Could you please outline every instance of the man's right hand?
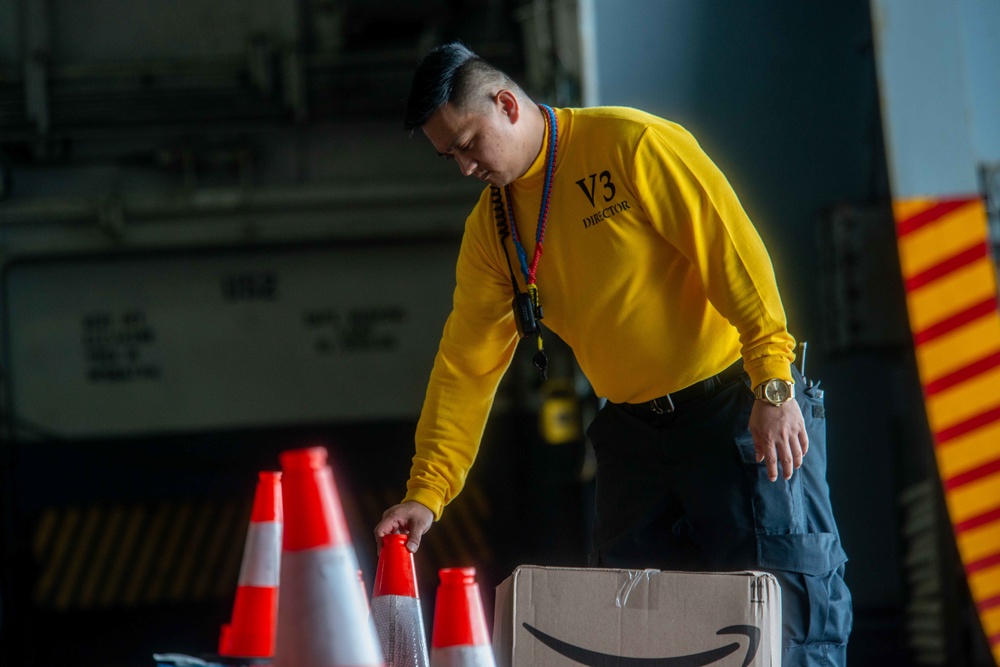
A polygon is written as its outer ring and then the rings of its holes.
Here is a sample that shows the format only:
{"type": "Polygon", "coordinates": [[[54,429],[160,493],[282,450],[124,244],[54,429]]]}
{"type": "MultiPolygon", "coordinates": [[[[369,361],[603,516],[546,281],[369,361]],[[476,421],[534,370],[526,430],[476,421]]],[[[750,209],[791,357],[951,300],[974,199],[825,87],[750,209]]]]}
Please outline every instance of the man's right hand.
{"type": "Polygon", "coordinates": [[[382,545],[382,538],[387,534],[400,533],[408,535],[407,547],[410,552],[417,552],[422,536],[430,527],[434,520],[433,512],[425,506],[415,501],[407,501],[391,507],[383,513],[382,519],[376,526],[374,531],[379,551],[382,545]]]}

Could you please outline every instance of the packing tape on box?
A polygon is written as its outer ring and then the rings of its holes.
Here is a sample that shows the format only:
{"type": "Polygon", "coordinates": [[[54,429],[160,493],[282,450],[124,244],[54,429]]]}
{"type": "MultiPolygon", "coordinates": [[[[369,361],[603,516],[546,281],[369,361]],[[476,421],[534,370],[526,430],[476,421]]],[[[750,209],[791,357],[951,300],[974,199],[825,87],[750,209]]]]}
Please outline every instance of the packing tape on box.
{"type": "MultiPolygon", "coordinates": [[[[654,590],[649,584],[650,577],[659,573],[661,571],[654,569],[647,569],[642,571],[632,570],[620,570],[620,576],[621,580],[615,602],[615,606],[619,608],[625,608],[629,606],[628,603],[637,587],[642,586],[646,592],[654,590]]],[[[648,599],[644,599],[641,603],[643,607],[656,608],[656,600],[648,599]]]]}

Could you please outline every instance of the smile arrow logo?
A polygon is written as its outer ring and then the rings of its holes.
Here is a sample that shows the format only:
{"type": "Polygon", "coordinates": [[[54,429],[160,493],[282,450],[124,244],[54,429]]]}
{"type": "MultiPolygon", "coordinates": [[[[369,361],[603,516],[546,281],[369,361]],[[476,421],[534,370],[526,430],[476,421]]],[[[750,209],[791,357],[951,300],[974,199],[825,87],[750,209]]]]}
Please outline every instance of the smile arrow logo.
{"type": "MultiPolygon", "coordinates": [[[[587,667],[702,667],[713,663],[737,651],[740,645],[738,642],[700,653],[682,656],[666,657],[626,657],[603,653],[579,647],[549,635],[524,622],[523,627],[545,645],[561,655],[587,667]]],[[[747,652],[742,667],[747,667],[756,655],[760,640],[760,631],[757,627],[748,625],[735,625],[720,629],[716,635],[742,635],[748,638],[747,652]]]]}

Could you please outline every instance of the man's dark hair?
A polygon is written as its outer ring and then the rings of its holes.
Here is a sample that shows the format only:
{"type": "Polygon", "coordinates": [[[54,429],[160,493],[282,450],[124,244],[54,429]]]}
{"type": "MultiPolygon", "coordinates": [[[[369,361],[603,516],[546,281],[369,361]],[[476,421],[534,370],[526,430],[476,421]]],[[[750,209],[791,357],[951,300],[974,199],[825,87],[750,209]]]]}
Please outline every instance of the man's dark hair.
{"type": "Polygon", "coordinates": [[[422,127],[435,112],[449,102],[462,109],[467,108],[487,84],[498,84],[502,86],[517,89],[516,85],[506,74],[492,66],[459,41],[434,47],[423,59],[414,73],[404,124],[405,129],[409,134],[422,127]]]}

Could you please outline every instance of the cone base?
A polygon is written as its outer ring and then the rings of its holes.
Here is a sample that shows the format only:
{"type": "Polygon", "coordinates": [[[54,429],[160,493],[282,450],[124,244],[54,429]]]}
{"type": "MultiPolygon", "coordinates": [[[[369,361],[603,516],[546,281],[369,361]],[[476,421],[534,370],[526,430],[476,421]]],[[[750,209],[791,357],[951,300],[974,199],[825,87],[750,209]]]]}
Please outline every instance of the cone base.
{"type": "Polygon", "coordinates": [[[429,663],[428,650],[421,609],[418,599],[408,596],[385,595],[374,598],[371,604],[372,614],[382,651],[387,667],[427,667],[429,663]]]}
{"type": "Polygon", "coordinates": [[[273,665],[273,659],[269,657],[265,658],[258,657],[236,656],[228,656],[217,654],[204,654],[197,656],[207,662],[216,663],[234,667],[250,667],[256,665],[273,665]]]}
{"type": "Polygon", "coordinates": [[[432,650],[430,667],[496,667],[491,645],[481,645],[479,646],[456,646],[436,648],[432,650]]]}
{"type": "Polygon", "coordinates": [[[219,648],[219,655],[231,657],[254,658],[269,658],[273,656],[275,647],[275,635],[278,593],[277,588],[269,587],[240,586],[237,590],[233,611],[233,618],[225,635],[225,641],[219,648]]]}
{"type": "Polygon", "coordinates": [[[370,620],[366,602],[357,581],[357,562],[352,546],[300,551],[285,551],[282,555],[278,610],[277,643],[274,663],[275,667],[379,667],[383,666],[373,624],[370,620]]]}

